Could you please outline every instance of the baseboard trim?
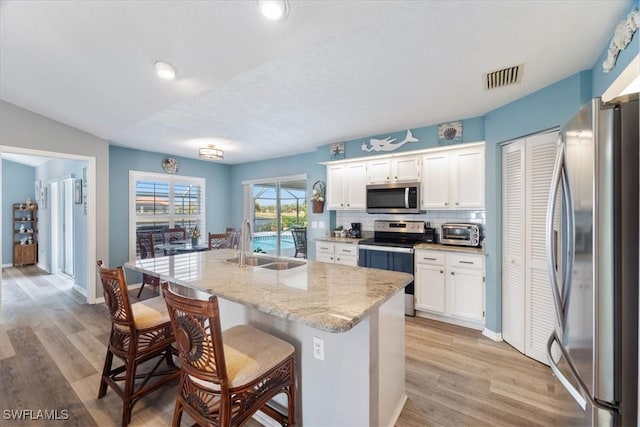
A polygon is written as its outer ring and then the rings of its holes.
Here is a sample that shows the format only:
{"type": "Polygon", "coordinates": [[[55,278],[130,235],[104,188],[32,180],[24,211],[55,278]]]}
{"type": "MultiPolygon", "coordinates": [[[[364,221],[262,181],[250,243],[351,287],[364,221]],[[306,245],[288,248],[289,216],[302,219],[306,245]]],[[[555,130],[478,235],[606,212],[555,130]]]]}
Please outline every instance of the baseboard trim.
{"type": "Polygon", "coordinates": [[[39,263],[38,262],[37,267],[50,274],[52,273],[46,268],[47,267],[43,265],[39,263]]]}
{"type": "Polygon", "coordinates": [[[483,331],[484,325],[451,317],[443,315],[416,310],[416,316],[430,319],[452,324],[476,330],[483,331]]]}
{"type": "Polygon", "coordinates": [[[408,399],[407,393],[403,393],[401,399],[393,413],[392,417],[390,421],[390,424],[388,424],[388,427],[394,427],[398,420],[400,416],[405,404],[408,399]]]}
{"type": "Polygon", "coordinates": [[[8,267],[12,267],[13,265],[12,263],[8,263],[6,264],[2,264],[1,267],[4,268],[8,267]]]}
{"type": "Polygon", "coordinates": [[[502,334],[497,332],[492,331],[486,328],[484,328],[482,332],[483,335],[494,341],[498,342],[503,341],[502,334]]]}
{"type": "Polygon", "coordinates": [[[75,283],[74,284],[72,288],[72,289],[82,295],[86,298],[88,294],[86,289],[79,286],[75,283]]]}

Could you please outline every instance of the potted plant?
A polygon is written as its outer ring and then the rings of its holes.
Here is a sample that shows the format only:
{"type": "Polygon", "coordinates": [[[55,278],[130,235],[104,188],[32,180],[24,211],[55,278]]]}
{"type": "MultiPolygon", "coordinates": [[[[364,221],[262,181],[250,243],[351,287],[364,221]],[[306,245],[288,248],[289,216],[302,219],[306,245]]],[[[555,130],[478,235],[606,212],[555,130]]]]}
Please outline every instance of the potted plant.
{"type": "Polygon", "coordinates": [[[192,243],[192,246],[196,246],[201,235],[201,233],[200,229],[198,225],[195,225],[190,231],[189,235],[190,235],[192,243]]]}
{"type": "Polygon", "coordinates": [[[346,232],[343,228],[343,226],[338,226],[334,231],[334,237],[346,237],[346,232]]]}
{"type": "Polygon", "coordinates": [[[324,182],[320,181],[316,181],[313,185],[312,192],[312,213],[322,213],[324,209],[325,195],[326,186],[325,186],[324,182]]]}

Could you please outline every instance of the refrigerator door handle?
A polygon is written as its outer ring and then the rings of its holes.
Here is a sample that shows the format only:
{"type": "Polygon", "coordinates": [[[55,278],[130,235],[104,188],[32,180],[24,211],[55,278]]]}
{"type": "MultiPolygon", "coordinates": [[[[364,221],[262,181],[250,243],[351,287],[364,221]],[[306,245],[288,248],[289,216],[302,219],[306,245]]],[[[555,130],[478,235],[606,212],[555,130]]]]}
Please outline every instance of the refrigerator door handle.
{"type": "Polygon", "coordinates": [[[555,270],[556,261],[553,249],[553,219],[558,191],[562,181],[564,157],[564,143],[561,142],[558,147],[552,178],[547,208],[546,219],[546,234],[545,238],[547,259],[547,264],[549,272],[551,288],[556,316],[557,325],[562,329],[564,328],[564,311],[555,270]]]}
{"type": "Polygon", "coordinates": [[[574,206],[571,188],[566,169],[563,163],[562,172],[562,186],[564,195],[565,209],[566,213],[565,218],[566,237],[568,244],[568,249],[566,255],[563,259],[563,271],[562,294],[561,305],[566,318],[565,310],[567,310],[571,293],[571,281],[575,260],[575,221],[574,206]]]}
{"type": "Polygon", "coordinates": [[[551,369],[553,373],[564,387],[584,411],[586,410],[587,404],[587,400],[584,396],[586,387],[582,387],[580,391],[573,386],[560,370],[552,356],[551,349],[554,342],[556,342],[561,351],[562,354],[565,358],[570,366],[572,375],[580,387],[581,382],[577,377],[569,358],[567,356],[566,351],[558,339],[556,332],[554,330],[547,341],[547,358],[551,369]]]}
{"type": "Polygon", "coordinates": [[[559,340],[555,330],[549,338],[547,342],[547,356],[552,372],[583,410],[586,410],[588,401],[594,407],[599,409],[608,411],[612,413],[619,413],[619,406],[593,397],[589,392],[587,387],[577,373],[577,369],[569,356],[567,351],[559,340]],[[554,342],[557,344],[562,354],[566,361],[572,376],[579,388],[574,387],[559,369],[551,353],[551,348],[554,342]]]}

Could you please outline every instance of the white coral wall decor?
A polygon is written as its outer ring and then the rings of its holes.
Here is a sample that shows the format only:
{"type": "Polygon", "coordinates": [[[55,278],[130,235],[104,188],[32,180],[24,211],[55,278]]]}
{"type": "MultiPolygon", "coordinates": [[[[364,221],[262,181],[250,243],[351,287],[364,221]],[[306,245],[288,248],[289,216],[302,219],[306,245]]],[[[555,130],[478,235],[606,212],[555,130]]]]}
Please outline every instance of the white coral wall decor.
{"type": "Polygon", "coordinates": [[[618,54],[622,50],[626,48],[632,39],[634,34],[640,26],[640,13],[638,7],[629,13],[626,20],[621,21],[616,27],[614,34],[609,46],[606,58],[602,65],[605,73],[611,72],[615,66],[618,54]]]}

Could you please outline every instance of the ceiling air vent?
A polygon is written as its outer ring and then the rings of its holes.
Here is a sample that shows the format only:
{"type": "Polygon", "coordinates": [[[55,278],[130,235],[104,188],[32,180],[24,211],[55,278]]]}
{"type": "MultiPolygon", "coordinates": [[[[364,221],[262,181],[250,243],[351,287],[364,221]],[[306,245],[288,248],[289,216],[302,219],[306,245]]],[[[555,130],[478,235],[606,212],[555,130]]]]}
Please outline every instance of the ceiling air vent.
{"type": "Polygon", "coordinates": [[[485,84],[485,88],[489,90],[514,84],[519,83],[521,79],[523,66],[521,65],[518,65],[506,68],[485,74],[484,78],[485,84]]]}

